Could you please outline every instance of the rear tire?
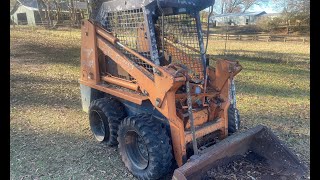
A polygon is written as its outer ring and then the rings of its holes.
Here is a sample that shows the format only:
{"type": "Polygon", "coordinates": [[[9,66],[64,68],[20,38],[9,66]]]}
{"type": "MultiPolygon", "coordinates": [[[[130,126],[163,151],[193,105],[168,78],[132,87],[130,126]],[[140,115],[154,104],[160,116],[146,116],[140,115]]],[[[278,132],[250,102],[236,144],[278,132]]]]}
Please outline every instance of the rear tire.
{"type": "Polygon", "coordinates": [[[229,105],[231,106],[228,109],[228,133],[230,134],[234,133],[239,130],[240,126],[240,115],[238,109],[233,107],[233,105],[229,105]]]}
{"type": "Polygon", "coordinates": [[[96,139],[100,142],[104,142],[108,145],[110,146],[114,146],[118,144],[117,139],[117,135],[118,127],[120,123],[125,117],[126,116],[125,111],[123,106],[120,102],[115,99],[111,98],[100,98],[102,99],[98,99],[91,102],[89,110],[89,119],[91,130],[93,133],[96,139]]]}
{"type": "Polygon", "coordinates": [[[119,149],[120,154],[125,165],[134,176],[140,179],[156,179],[160,178],[166,174],[171,170],[173,157],[172,152],[172,148],[169,141],[170,140],[167,134],[165,125],[159,122],[150,115],[144,114],[140,114],[140,115],[128,117],[124,119],[119,127],[118,133],[119,149]]]}

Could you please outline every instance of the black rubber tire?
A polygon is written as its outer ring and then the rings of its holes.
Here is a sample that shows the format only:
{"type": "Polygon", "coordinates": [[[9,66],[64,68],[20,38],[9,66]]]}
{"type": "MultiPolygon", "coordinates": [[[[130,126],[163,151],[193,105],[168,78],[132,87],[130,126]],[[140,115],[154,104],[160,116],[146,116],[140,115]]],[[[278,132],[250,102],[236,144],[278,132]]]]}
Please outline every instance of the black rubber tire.
{"type": "Polygon", "coordinates": [[[120,102],[113,98],[101,98],[96,100],[95,100],[90,103],[89,112],[89,119],[91,131],[92,131],[95,137],[99,142],[103,142],[110,146],[114,146],[118,144],[117,137],[117,133],[120,123],[126,116],[125,110],[123,106],[120,102]]]}
{"type": "Polygon", "coordinates": [[[240,115],[238,109],[233,107],[231,104],[230,107],[228,109],[228,133],[231,134],[235,133],[240,127],[240,115]],[[236,117],[238,118],[235,118],[236,117]]]}
{"type": "Polygon", "coordinates": [[[140,114],[140,115],[128,117],[124,119],[121,123],[119,127],[118,133],[119,149],[120,154],[125,165],[133,175],[139,179],[158,179],[162,177],[167,174],[171,170],[173,157],[172,152],[172,147],[169,141],[170,139],[167,134],[165,125],[161,123],[148,114],[140,114]],[[136,136],[142,139],[142,141],[147,152],[142,160],[140,155],[134,155],[134,152],[139,152],[142,154],[140,149],[137,144],[138,140],[133,140],[133,134],[136,133],[135,137],[136,136]],[[132,143],[128,143],[128,139],[130,139],[132,143]]]}

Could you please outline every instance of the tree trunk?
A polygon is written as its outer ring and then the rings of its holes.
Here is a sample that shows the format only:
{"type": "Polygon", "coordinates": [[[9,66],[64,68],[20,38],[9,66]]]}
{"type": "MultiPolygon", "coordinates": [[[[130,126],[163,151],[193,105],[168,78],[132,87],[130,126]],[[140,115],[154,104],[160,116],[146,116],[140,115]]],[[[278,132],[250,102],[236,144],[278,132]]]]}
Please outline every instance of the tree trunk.
{"type": "Polygon", "coordinates": [[[73,26],[75,23],[76,18],[75,15],[74,5],[74,1],[72,0],[70,0],[71,5],[70,10],[70,17],[71,25],[73,26]]]}
{"type": "Polygon", "coordinates": [[[48,27],[52,26],[52,23],[53,25],[50,15],[51,17],[51,10],[49,2],[48,2],[47,6],[48,18],[48,27]]]}
{"type": "Polygon", "coordinates": [[[56,7],[57,13],[56,14],[56,18],[57,24],[58,24],[62,23],[61,14],[61,8],[59,3],[55,0],[53,1],[56,7]]]}
{"type": "Polygon", "coordinates": [[[43,22],[45,17],[43,17],[43,13],[42,8],[44,6],[44,2],[41,0],[37,0],[37,4],[39,16],[40,16],[41,25],[43,25],[43,22]]]}
{"type": "Polygon", "coordinates": [[[47,27],[49,24],[48,11],[47,7],[46,9],[45,7],[45,18],[47,22],[47,27]]]}

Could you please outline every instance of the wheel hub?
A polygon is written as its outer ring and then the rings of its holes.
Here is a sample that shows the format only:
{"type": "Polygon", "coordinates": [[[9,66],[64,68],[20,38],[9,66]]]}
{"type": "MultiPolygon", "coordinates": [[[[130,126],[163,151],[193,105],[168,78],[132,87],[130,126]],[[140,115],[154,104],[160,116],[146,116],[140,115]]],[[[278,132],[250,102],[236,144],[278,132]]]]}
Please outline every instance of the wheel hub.
{"type": "Polygon", "coordinates": [[[108,124],[104,124],[103,120],[99,111],[94,110],[94,111],[91,112],[90,117],[91,115],[91,119],[90,123],[91,129],[95,137],[98,141],[103,141],[103,140],[108,138],[109,134],[109,128],[104,128],[109,125],[108,124]]]}
{"type": "Polygon", "coordinates": [[[147,168],[148,167],[149,157],[148,150],[146,145],[143,139],[137,132],[133,131],[128,131],[126,134],[125,140],[126,144],[126,152],[129,159],[135,167],[142,170],[147,168]]]}

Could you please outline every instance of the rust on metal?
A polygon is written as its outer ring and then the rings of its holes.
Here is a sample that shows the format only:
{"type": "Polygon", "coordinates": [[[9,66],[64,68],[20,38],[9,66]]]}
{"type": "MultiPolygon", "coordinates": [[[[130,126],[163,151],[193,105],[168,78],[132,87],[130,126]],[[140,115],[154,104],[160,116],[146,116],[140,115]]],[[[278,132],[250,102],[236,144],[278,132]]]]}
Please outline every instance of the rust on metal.
{"type": "MultiPolygon", "coordinates": [[[[209,122],[204,126],[200,126],[196,127],[196,132],[195,134],[196,138],[202,137],[208,134],[218,130],[223,130],[222,128],[224,124],[224,123],[223,119],[217,119],[219,120],[209,122]]],[[[187,142],[191,142],[192,140],[192,133],[190,131],[186,131],[188,132],[185,132],[185,141],[187,142]]]]}
{"type": "MultiPolygon", "coordinates": [[[[201,110],[193,112],[194,120],[194,126],[198,126],[203,124],[207,122],[208,120],[208,109],[205,109],[201,110]]],[[[190,126],[190,123],[188,120],[185,126],[186,129],[188,129],[192,126],[190,126]]]]}
{"type": "Polygon", "coordinates": [[[137,38],[138,36],[137,44],[137,48],[138,46],[137,51],[140,53],[149,53],[150,50],[149,49],[147,36],[145,35],[147,35],[146,28],[144,23],[141,23],[139,27],[137,29],[137,38]]]}
{"type": "MultiPolygon", "coordinates": [[[[116,38],[106,31],[100,28],[97,28],[97,33],[100,35],[106,40],[111,43],[115,45],[116,44],[118,45],[125,50],[138,58],[145,63],[153,67],[157,66],[148,59],[143,56],[139,53],[138,53],[132,49],[120,43],[118,38],[116,38]]],[[[139,49],[138,49],[140,53],[143,50],[139,49]]],[[[145,47],[141,47],[144,49],[145,49],[145,47]]]]}
{"type": "Polygon", "coordinates": [[[96,27],[96,30],[97,34],[101,36],[108,41],[115,45],[118,41],[119,43],[119,39],[111,35],[109,35],[109,33],[105,30],[100,27],[96,27]]]}
{"type": "Polygon", "coordinates": [[[139,86],[138,85],[131,82],[129,82],[125,80],[119,78],[107,76],[103,76],[102,78],[101,76],[101,79],[109,83],[110,83],[121,86],[122,87],[124,87],[132,90],[137,91],[139,90],[139,86]]]}
{"type": "Polygon", "coordinates": [[[81,40],[81,79],[87,81],[96,83],[100,82],[99,66],[98,61],[97,45],[96,42],[95,27],[92,23],[88,21],[84,21],[82,24],[81,35],[82,39],[81,40]]]}
{"type": "Polygon", "coordinates": [[[87,86],[94,88],[101,91],[115,96],[120,98],[125,99],[136,104],[137,104],[141,105],[143,101],[148,99],[146,96],[140,95],[136,93],[121,90],[121,88],[118,88],[105,85],[101,84],[95,84],[85,81],[79,80],[80,83],[87,86]]]}

